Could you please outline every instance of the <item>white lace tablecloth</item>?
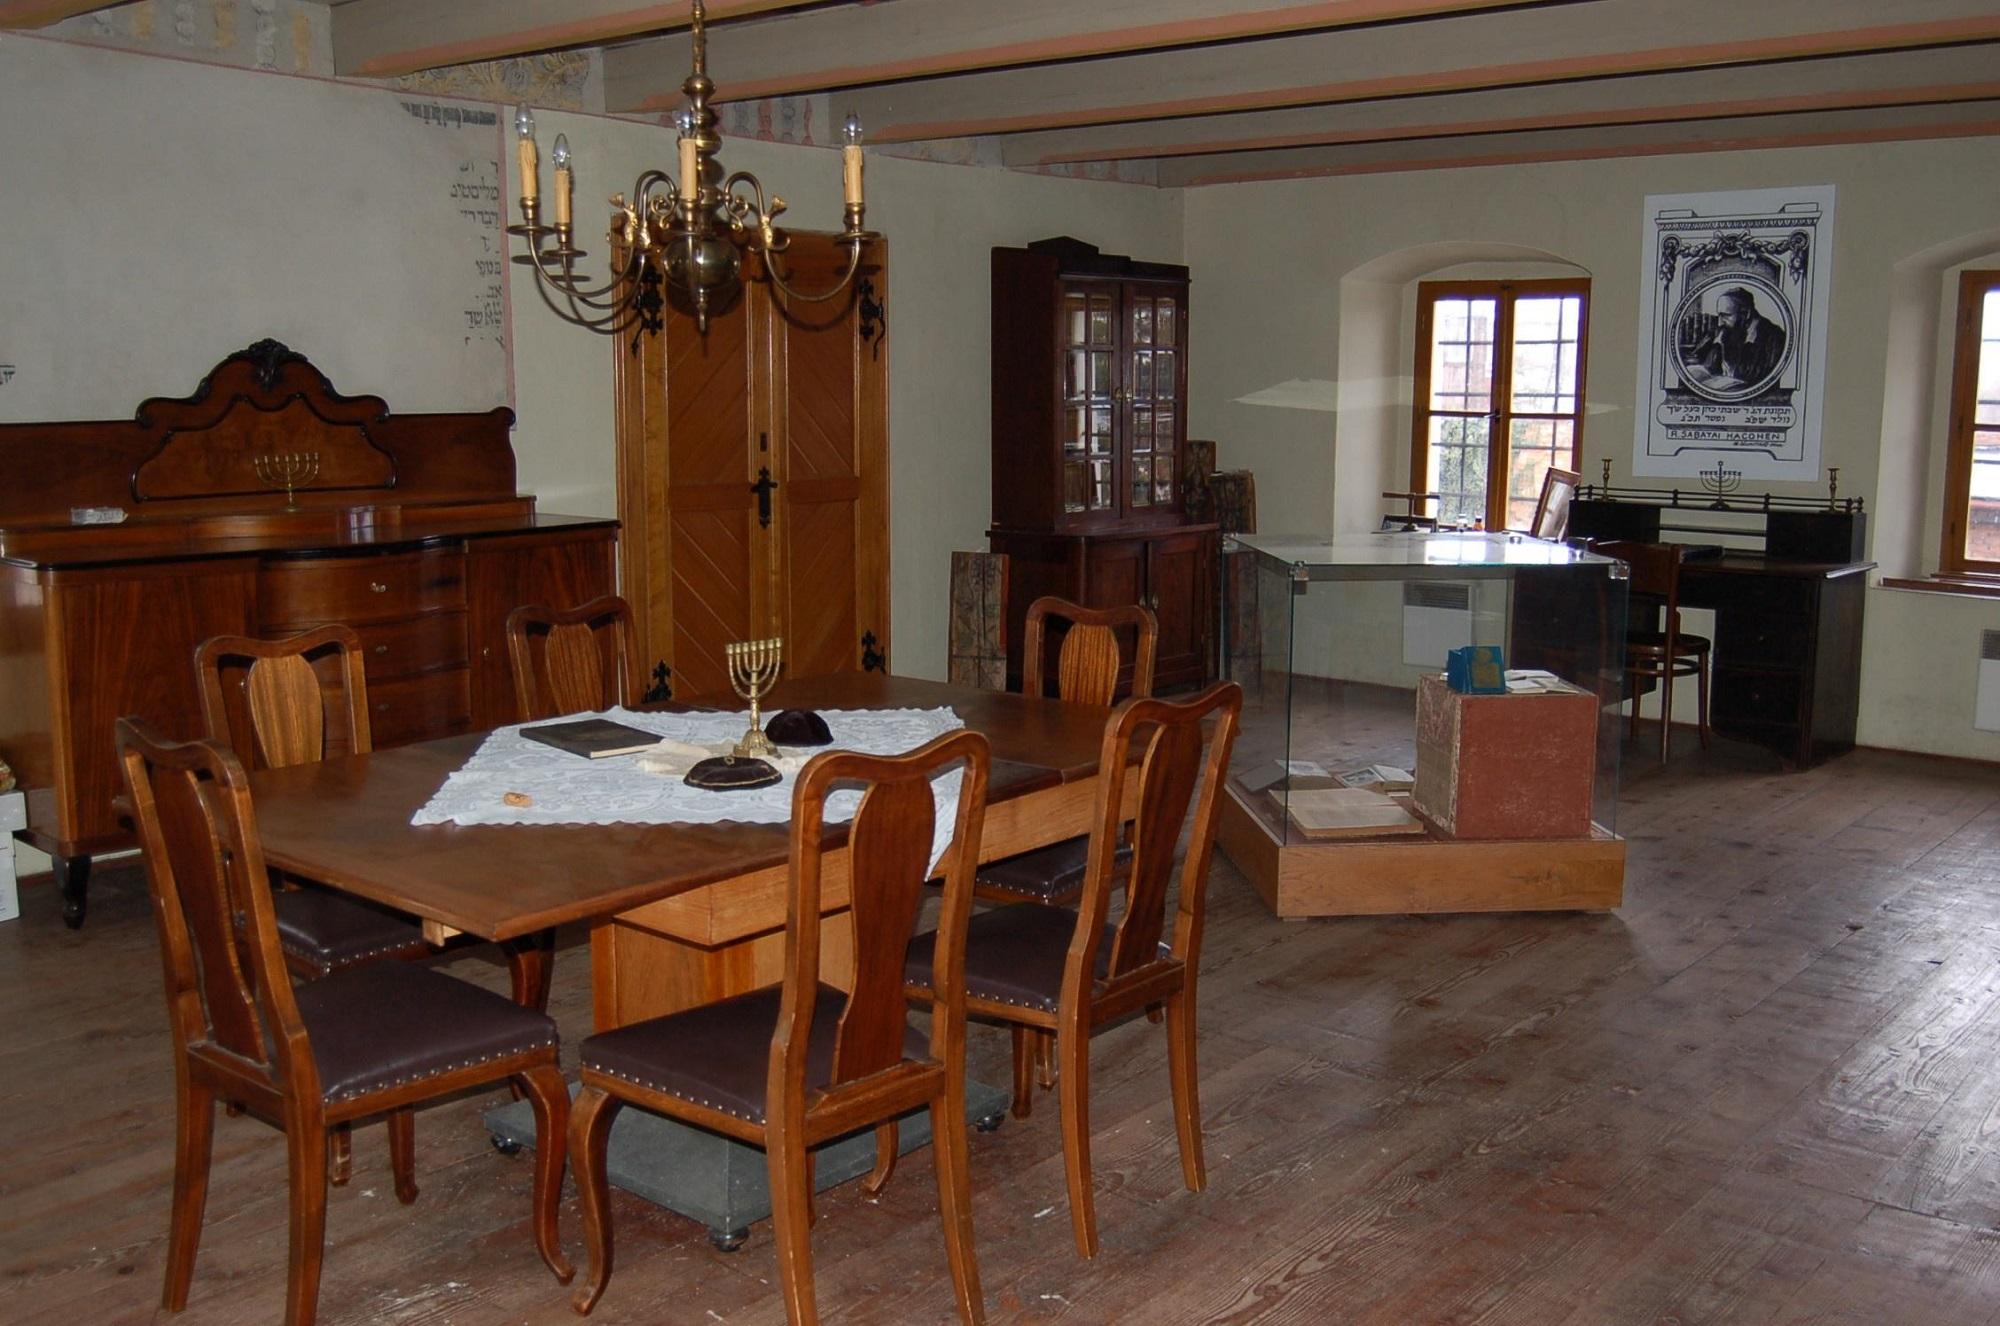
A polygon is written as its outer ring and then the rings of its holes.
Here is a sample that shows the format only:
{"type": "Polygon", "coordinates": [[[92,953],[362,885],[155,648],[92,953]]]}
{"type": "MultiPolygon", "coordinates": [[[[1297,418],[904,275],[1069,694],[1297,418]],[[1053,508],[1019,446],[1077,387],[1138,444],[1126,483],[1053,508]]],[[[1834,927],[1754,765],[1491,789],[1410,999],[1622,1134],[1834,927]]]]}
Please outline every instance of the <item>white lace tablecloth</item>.
{"type": "MultiPolygon", "coordinates": [[[[679,773],[646,773],[640,763],[669,763],[641,753],[590,760],[520,736],[520,726],[496,729],[413,817],[412,824],[505,825],[649,824],[738,822],[784,824],[790,820],[796,773],[810,757],[833,747],[886,756],[903,753],[965,724],[951,708],[820,711],[834,739],[830,748],[780,748],[781,782],[758,789],[713,791],[688,786],[679,773]],[[525,794],[530,805],[509,805],[507,793],[525,794]]],[[[565,720],[604,717],[684,744],[721,747],[743,736],[748,712],[651,713],[615,708],[596,714],[570,715],[565,720]]],[[[933,867],[949,842],[964,772],[952,767],[932,780],[937,809],[931,860],[933,867]]],[[[850,820],[859,802],[859,790],[840,790],[828,797],[824,814],[829,823],[850,820]]]]}

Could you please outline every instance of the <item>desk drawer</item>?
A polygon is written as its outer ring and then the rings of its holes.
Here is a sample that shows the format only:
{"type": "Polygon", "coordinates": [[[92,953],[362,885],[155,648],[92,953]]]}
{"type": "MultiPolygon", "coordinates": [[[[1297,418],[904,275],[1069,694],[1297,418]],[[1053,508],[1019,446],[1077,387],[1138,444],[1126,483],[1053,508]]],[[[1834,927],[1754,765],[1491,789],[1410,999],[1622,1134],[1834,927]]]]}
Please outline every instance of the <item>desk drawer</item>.
{"type": "Polygon", "coordinates": [[[1716,658],[1722,665],[1802,670],[1806,668],[1813,656],[1813,635],[1810,622],[1797,617],[1777,616],[1728,609],[1718,612],[1715,636],[1716,658]]]}
{"type": "Polygon", "coordinates": [[[440,670],[466,667],[469,655],[465,612],[434,612],[403,620],[362,625],[357,628],[367,676],[371,687],[387,680],[440,670]]]}
{"type": "Polygon", "coordinates": [[[1709,608],[1719,611],[1800,620],[1811,618],[1816,610],[1818,582],[1810,579],[1741,574],[1720,571],[1704,573],[1691,566],[1683,569],[1680,599],[1683,606],[1709,608]]]}
{"type": "Polygon", "coordinates": [[[463,732],[470,729],[470,671],[462,668],[389,681],[378,685],[371,681],[368,689],[372,743],[379,748],[463,732]]]}
{"type": "Polygon", "coordinates": [[[1719,726],[1750,725],[1797,729],[1802,723],[1804,686],[1802,675],[1796,672],[1766,672],[1725,667],[1718,663],[1713,669],[1711,707],[1712,716],[1719,726]]]}
{"type": "Polygon", "coordinates": [[[298,629],[330,622],[360,623],[404,618],[427,612],[461,610],[465,607],[464,556],[456,547],[379,557],[283,559],[268,561],[260,569],[258,579],[259,616],[267,629],[298,629]]]}

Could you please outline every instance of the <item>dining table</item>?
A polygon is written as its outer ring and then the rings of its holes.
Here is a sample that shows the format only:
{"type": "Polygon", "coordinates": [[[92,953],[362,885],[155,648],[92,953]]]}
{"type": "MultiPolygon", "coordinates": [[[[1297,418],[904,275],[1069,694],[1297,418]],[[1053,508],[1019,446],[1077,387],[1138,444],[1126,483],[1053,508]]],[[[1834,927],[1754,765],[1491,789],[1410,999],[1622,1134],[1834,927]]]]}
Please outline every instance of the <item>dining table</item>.
{"type": "MultiPolygon", "coordinates": [[[[594,1029],[602,1031],[745,992],[780,980],[788,896],[789,824],[412,824],[412,818],[479,747],[487,733],[468,734],[253,773],[250,792],[268,865],[414,915],[435,942],[460,934],[504,941],[575,922],[588,925],[594,1029]]],[[[984,863],[1090,832],[1107,709],[869,671],[780,681],[764,707],[839,710],[947,707],[989,740],[993,761],[979,860],[984,863]]],[[[740,1244],[745,1225],[768,1211],[761,1152],[638,1111],[624,1111],[611,1140],[612,1181],[705,1222],[719,1247],[740,1244]]],[[[822,980],[839,987],[850,977],[852,944],[845,825],[829,825],[823,873],[822,980]]],[[[873,1160],[871,1136],[830,1143],[817,1159],[821,1187],[866,1170],[873,1160]]],[[[487,1119],[504,1150],[533,1138],[518,1102],[487,1119]]],[[[1006,1096],[968,1086],[971,1114],[997,1126],[1006,1096]]],[[[907,1146],[923,1145],[929,1133],[920,1114],[904,1130],[907,1146]]],[[[694,708],[740,707],[727,697],[694,708]]]]}

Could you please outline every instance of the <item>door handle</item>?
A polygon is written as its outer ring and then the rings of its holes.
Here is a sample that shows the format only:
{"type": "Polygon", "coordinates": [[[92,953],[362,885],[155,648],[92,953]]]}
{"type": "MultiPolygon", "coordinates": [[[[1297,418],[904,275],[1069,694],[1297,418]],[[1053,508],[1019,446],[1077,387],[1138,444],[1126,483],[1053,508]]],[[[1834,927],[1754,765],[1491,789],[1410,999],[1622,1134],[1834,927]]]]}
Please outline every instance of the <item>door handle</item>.
{"type": "Polygon", "coordinates": [[[760,467],[758,480],[748,486],[758,499],[758,516],[760,527],[766,528],[770,527],[772,512],[772,493],[778,485],[772,478],[768,467],[760,467]]]}

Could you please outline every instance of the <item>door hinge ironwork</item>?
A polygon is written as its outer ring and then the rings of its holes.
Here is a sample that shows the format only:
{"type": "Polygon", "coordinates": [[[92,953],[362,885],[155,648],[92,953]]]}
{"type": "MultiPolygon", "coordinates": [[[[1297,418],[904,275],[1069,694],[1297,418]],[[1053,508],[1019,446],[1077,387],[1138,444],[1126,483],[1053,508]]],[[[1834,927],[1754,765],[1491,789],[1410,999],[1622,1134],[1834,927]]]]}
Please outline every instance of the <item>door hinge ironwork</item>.
{"type": "Polygon", "coordinates": [[[871,629],[861,636],[861,667],[864,672],[869,671],[886,672],[886,655],[875,647],[880,643],[871,629]]]}
{"type": "Polygon", "coordinates": [[[769,528],[771,523],[772,509],[771,493],[778,485],[772,478],[768,467],[760,467],[758,480],[748,486],[758,499],[758,517],[761,528],[769,528]]]}
{"type": "Polygon", "coordinates": [[[656,662],[651,674],[652,685],[642,693],[641,700],[645,703],[657,703],[672,700],[670,677],[671,669],[663,658],[656,662]]]}

